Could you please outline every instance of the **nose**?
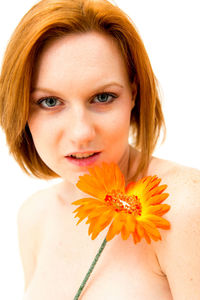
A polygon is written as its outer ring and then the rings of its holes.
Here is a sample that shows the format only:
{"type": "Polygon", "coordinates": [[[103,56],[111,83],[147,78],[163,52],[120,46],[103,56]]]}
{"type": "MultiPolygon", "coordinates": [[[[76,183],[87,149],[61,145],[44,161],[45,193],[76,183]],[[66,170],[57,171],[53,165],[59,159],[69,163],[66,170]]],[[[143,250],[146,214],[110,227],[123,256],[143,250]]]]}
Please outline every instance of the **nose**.
{"type": "Polygon", "coordinates": [[[79,148],[83,148],[88,147],[95,137],[95,122],[94,117],[90,111],[83,107],[76,107],[71,113],[70,119],[71,121],[70,131],[68,137],[69,135],[72,145],[76,145],[77,150],[79,148]]]}

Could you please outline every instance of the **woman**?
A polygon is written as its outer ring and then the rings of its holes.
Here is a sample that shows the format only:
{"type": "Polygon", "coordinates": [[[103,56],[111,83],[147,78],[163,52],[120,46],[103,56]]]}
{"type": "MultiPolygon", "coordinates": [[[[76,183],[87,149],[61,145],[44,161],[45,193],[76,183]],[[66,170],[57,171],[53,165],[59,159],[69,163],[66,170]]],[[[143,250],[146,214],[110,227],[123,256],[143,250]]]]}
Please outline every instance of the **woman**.
{"type": "Polygon", "coordinates": [[[62,182],[46,190],[40,191],[28,199],[21,207],[18,217],[20,248],[25,277],[25,299],[73,299],[82,280],[106,233],[105,229],[94,242],[88,237],[86,225],[82,223],[76,228],[71,202],[85,196],[75,185],[79,176],[87,172],[88,168],[105,162],[118,164],[126,179],[126,183],[137,180],[145,176],[157,174],[168,187],[169,198],[166,202],[172,206],[166,217],[172,225],[171,231],[162,232],[162,241],[148,245],[143,242],[135,246],[131,240],[123,241],[118,236],[108,244],[82,294],[82,299],[190,299],[199,299],[200,261],[198,252],[200,241],[198,233],[200,228],[199,185],[200,174],[198,170],[178,165],[152,156],[161,128],[165,125],[158,94],[156,80],[143,44],[131,21],[119,8],[104,0],[97,1],[77,0],[43,0],[33,7],[24,17],[16,29],[6,51],[2,69],[0,85],[0,107],[1,125],[5,131],[10,150],[19,164],[27,173],[40,178],[62,177],[62,182]],[[134,141],[134,147],[128,144],[130,130],[134,141]]]}

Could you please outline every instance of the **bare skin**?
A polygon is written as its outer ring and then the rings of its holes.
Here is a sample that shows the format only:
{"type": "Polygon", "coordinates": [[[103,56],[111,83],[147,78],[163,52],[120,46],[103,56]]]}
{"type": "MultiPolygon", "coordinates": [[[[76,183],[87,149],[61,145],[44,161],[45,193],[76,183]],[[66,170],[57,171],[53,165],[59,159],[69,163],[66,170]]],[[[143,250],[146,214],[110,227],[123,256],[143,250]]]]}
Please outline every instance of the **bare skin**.
{"type": "MultiPolygon", "coordinates": [[[[20,248],[25,276],[25,300],[55,300],[73,299],[93,259],[106,235],[106,229],[93,242],[88,235],[88,226],[84,222],[77,226],[72,212],[76,208],[70,204],[84,195],[74,187],[78,176],[86,171],[83,167],[72,165],[65,157],[73,152],[80,153],[99,152],[97,163],[114,162],[118,164],[128,183],[135,172],[141,154],[128,146],[128,141],[130,113],[134,106],[136,91],[130,84],[123,59],[117,45],[109,37],[93,32],[82,35],[71,35],[52,42],[45,47],[35,66],[30,114],[28,123],[36,149],[45,163],[64,180],[61,183],[34,195],[20,208],[18,220],[20,248]]],[[[108,243],[95,269],[82,294],[81,299],[90,300],[110,299],[163,300],[199,300],[200,264],[199,250],[200,246],[200,207],[199,194],[200,172],[194,169],[181,166],[171,162],[152,157],[146,175],[158,175],[167,186],[170,196],[166,202],[172,206],[166,217],[172,225],[171,231],[162,230],[162,241],[148,245],[143,241],[135,246],[131,238],[124,242],[119,235],[108,243]]]]}
{"type": "MultiPolygon", "coordinates": [[[[25,275],[25,292],[24,300],[38,300],[73,299],[73,298],[106,234],[106,228],[93,242],[87,234],[88,226],[83,222],[77,226],[72,212],[75,208],[70,203],[74,200],[80,198],[83,194],[66,182],[62,182],[49,189],[39,192],[27,201],[22,207],[19,213],[19,231],[20,247],[25,275]],[[22,231],[20,223],[28,219],[26,236],[22,231]],[[26,243],[29,243],[29,253],[27,253],[26,243]],[[32,230],[28,235],[28,229],[32,230]]],[[[167,261],[167,256],[163,260],[164,249],[168,240],[170,240],[171,231],[161,231],[163,241],[148,245],[143,241],[135,246],[131,238],[124,242],[119,235],[108,243],[89,280],[82,294],[80,299],[113,299],[160,300],[181,299],[172,296],[165,268],[167,261]]],[[[147,174],[152,175],[156,174],[162,178],[162,183],[168,184],[168,192],[172,195],[176,195],[176,190],[173,183],[173,174],[181,169],[190,172],[194,171],[198,177],[200,172],[191,168],[183,167],[172,162],[152,157],[147,174]]],[[[176,211],[172,209],[166,216],[172,225],[175,221],[176,211]]],[[[131,148],[131,157],[138,157],[139,153],[131,148]]],[[[168,199],[166,203],[172,204],[172,200],[168,199]]],[[[135,170],[130,168],[131,173],[135,170]]],[[[176,206],[176,200],[173,205],[176,206]]]]}

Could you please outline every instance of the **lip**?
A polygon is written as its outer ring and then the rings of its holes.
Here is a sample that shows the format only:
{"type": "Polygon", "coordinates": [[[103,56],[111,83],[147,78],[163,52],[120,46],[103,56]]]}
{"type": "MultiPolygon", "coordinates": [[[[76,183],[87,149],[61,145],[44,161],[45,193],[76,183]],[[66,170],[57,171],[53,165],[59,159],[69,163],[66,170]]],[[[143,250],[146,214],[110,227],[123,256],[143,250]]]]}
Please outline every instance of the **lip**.
{"type": "Polygon", "coordinates": [[[91,154],[89,153],[94,153],[94,155],[90,157],[86,158],[73,158],[69,156],[65,156],[65,157],[68,161],[69,162],[77,166],[89,166],[93,164],[98,160],[101,153],[102,152],[89,151],[85,151],[83,152],[75,152],[68,155],[70,155],[74,154],[73,155],[77,154],[86,153],[91,154]]]}
{"type": "Polygon", "coordinates": [[[83,154],[88,153],[86,154],[97,153],[101,152],[99,151],[94,151],[88,150],[90,151],[80,151],[69,153],[66,157],[73,155],[79,154],[83,154]]]}

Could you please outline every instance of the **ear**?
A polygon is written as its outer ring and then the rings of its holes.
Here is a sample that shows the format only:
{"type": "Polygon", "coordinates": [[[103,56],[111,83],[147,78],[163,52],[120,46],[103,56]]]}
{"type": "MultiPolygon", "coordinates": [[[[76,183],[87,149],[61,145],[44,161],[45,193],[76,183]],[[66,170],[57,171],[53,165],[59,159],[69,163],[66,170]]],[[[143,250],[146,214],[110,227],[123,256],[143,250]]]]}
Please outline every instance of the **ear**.
{"type": "Polygon", "coordinates": [[[132,84],[131,83],[132,95],[132,104],[131,109],[133,109],[135,105],[135,102],[137,94],[137,86],[135,78],[132,84]]]}

